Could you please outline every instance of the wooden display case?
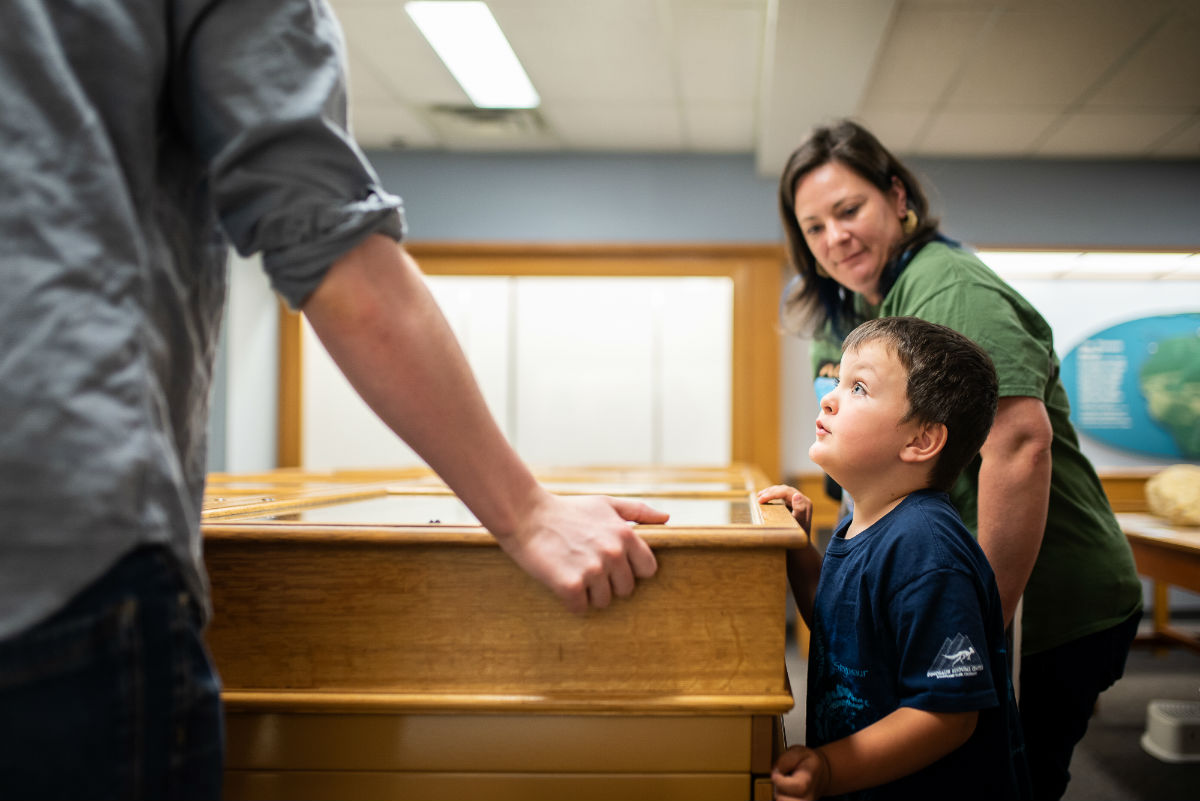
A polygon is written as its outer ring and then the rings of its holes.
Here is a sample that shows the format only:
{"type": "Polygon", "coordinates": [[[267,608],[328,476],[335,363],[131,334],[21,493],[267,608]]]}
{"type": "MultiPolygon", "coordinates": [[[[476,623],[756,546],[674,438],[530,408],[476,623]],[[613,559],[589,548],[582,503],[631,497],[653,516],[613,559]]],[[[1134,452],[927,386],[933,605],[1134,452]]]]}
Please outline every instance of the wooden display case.
{"type": "Polygon", "coordinates": [[[753,491],[767,483],[757,471],[737,465],[718,469],[603,469],[542,472],[539,478],[557,493],[636,497],[673,515],[668,525],[638,527],[659,558],[659,573],[604,611],[572,616],[550,592],[514,565],[459,500],[432,474],[419,470],[212,476],[204,513],[205,554],[216,612],[207,636],[224,683],[227,715],[227,798],[745,798],[771,797],[766,775],[782,743],[777,718],[794,704],[785,669],[786,549],[807,542],[783,505],[757,505],[753,491]]]}

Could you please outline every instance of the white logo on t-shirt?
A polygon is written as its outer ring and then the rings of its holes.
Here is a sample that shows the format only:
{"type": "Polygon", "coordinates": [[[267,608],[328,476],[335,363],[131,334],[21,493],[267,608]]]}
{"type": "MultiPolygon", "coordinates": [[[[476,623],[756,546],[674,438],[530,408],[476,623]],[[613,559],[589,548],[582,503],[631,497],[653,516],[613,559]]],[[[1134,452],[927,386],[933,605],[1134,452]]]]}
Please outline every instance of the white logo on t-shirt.
{"type": "Polygon", "coordinates": [[[984,667],[980,656],[966,636],[960,633],[951,638],[947,638],[927,673],[927,677],[941,679],[973,676],[982,671],[984,667]]]}

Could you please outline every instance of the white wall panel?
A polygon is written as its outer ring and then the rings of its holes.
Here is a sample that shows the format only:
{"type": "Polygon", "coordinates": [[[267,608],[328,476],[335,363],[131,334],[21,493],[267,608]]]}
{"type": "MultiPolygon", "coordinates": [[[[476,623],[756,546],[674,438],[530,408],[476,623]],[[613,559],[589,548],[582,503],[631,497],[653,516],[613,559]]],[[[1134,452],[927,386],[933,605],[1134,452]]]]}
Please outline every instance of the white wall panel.
{"type": "Polygon", "coordinates": [[[263,271],[260,257],[243,258],[230,250],[230,282],[225,334],[227,353],[227,397],[225,401],[226,425],[224,432],[225,462],[221,469],[233,472],[256,472],[276,467],[278,403],[276,377],[278,373],[279,341],[278,302],[263,271]]]}
{"type": "MultiPolygon", "coordinates": [[[[617,278],[429,276],[428,282],[461,344],[493,414],[524,460],[536,465],[659,464],[724,465],[731,460],[732,336],[732,282],[726,278],[617,278]]],[[[306,323],[303,346],[303,464],[313,470],[353,467],[400,467],[420,464],[418,457],[386,428],[353,391],[306,323]]]]}
{"type": "Polygon", "coordinates": [[[733,282],[727,278],[686,278],[661,281],[657,291],[659,307],[656,314],[663,354],[657,377],[661,395],[661,450],[658,461],[664,464],[687,465],[725,465],[731,461],[732,425],[732,404],[733,282]]]}
{"type": "MultiPolygon", "coordinates": [[[[401,467],[422,465],[422,460],[383,424],[354,391],[305,320],[304,324],[302,386],[302,458],[305,469],[322,470],[354,467],[401,467]]],[[[507,416],[509,279],[501,277],[428,276],[426,281],[460,342],[493,414],[504,429],[507,416]]]]}
{"type": "Polygon", "coordinates": [[[349,467],[411,466],[421,463],[414,453],[395,436],[356,394],[305,320],[303,326],[302,355],[302,466],[310,470],[325,470],[349,467]]]}
{"type": "Polygon", "coordinates": [[[518,281],[514,314],[515,348],[515,445],[524,458],[535,465],[642,464],[652,461],[655,346],[654,300],[645,279],[569,278],[523,278],[518,281]]]}

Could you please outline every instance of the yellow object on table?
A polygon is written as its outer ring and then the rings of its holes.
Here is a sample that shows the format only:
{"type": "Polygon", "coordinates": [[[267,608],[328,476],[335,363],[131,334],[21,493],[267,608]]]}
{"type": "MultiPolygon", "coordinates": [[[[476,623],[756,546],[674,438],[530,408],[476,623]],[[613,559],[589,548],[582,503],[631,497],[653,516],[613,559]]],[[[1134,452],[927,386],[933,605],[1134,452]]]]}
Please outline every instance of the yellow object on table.
{"type": "Polygon", "coordinates": [[[1154,514],[1164,518],[1172,524],[1186,526],[1200,526],[1200,465],[1180,464],[1165,468],[1148,479],[1145,486],[1146,499],[1149,510],[1154,514]]]}

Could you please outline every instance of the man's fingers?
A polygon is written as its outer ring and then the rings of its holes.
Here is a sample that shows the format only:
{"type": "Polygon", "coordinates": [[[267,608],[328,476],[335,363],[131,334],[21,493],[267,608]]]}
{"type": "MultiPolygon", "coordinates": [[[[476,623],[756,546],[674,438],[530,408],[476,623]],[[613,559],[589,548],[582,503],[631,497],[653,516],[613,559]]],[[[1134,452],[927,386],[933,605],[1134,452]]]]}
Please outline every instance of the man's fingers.
{"type": "Polygon", "coordinates": [[[619,597],[628,597],[633,593],[636,581],[629,559],[623,557],[613,567],[608,576],[612,591],[619,597]]]}
{"type": "Polygon", "coordinates": [[[616,511],[625,520],[637,523],[652,524],[658,524],[665,523],[669,518],[669,514],[657,510],[644,503],[628,499],[616,498],[610,498],[609,500],[616,511]]]}
{"type": "Polygon", "coordinates": [[[637,580],[651,577],[657,572],[657,559],[630,523],[665,523],[669,516],[641,502],[602,496],[567,499],[553,496],[539,520],[541,527],[514,555],[517,561],[551,588],[569,612],[583,615],[590,609],[603,609],[610,605],[615,597],[627,597],[635,593],[637,580]]]}
{"type": "Polygon", "coordinates": [[[572,587],[558,587],[556,593],[566,609],[572,614],[581,615],[587,612],[589,607],[589,599],[588,588],[582,584],[572,587]]]}
{"type": "Polygon", "coordinates": [[[612,592],[609,579],[607,575],[602,575],[589,582],[588,587],[588,596],[590,607],[598,609],[604,609],[611,603],[612,597],[612,592]]]}
{"type": "Polygon", "coordinates": [[[655,575],[658,567],[656,558],[652,550],[639,538],[634,546],[629,549],[629,561],[635,576],[640,579],[648,579],[655,575]]]}
{"type": "MultiPolygon", "coordinates": [[[[626,559],[634,577],[642,579],[653,577],[657,570],[657,561],[651,549],[631,530],[625,536],[624,546],[626,559]]],[[[658,524],[665,523],[669,518],[669,514],[657,510],[642,502],[619,498],[607,498],[614,509],[624,520],[637,523],[658,524]]],[[[630,594],[623,591],[623,584],[614,583],[614,588],[622,598],[630,594]]]]}

